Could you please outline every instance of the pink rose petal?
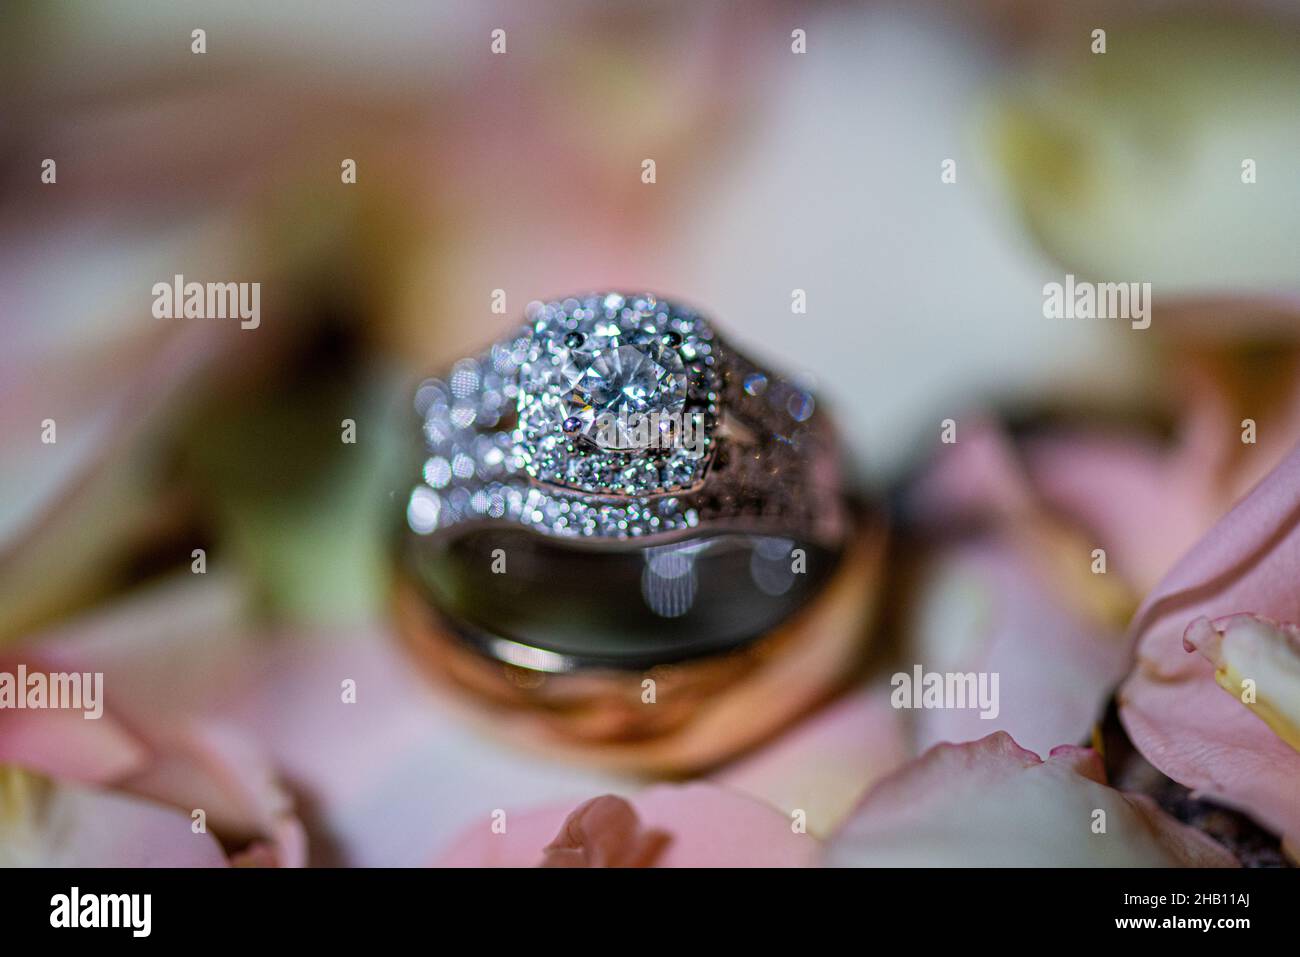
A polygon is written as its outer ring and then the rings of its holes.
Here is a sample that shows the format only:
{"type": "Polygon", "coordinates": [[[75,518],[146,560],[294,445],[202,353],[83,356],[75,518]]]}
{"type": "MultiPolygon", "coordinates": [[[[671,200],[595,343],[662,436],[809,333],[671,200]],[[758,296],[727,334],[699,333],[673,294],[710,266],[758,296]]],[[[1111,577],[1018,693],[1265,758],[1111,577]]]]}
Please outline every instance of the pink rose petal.
{"type": "Polygon", "coordinates": [[[134,797],[80,785],[53,782],[41,776],[13,768],[0,768],[0,866],[79,867],[225,867],[227,858],[212,834],[194,832],[189,814],[134,797]]]}
{"type": "MultiPolygon", "coordinates": [[[[117,779],[142,767],[149,757],[148,749],[108,711],[97,718],[86,718],[81,710],[58,709],[24,710],[0,708],[0,763],[24,767],[50,776],[88,783],[102,783],[117,779]]],[[[25,655],[0,658],[0,671],[17,676],[19,663],[26,664],[29,672],[54,670],[41,659],[25,655]]]]}
{"type": "Polygon", "coordinates": [[[1188,654],[1183,642],[1188,626],[1202,618],[1217,619],[1247,611],[1281,621],[1300,622],[1300,455],[1297,448],[1178,563],[1145,602],[1135,618],[1133,630],[1138,637],[1136,669],[1120,691],[1120,716],[1135,745],[1156,767],[1184,785],[1254,816],[1261,823],[1293,841],[1300,836],[1300,754],[1239,700],[1217,686],[1214,664],[1201,654],[1188,654]]]}
{"type": "Polygon", "coordinates": [[[1006,731],[1035,751],[1044,753],[1059,742],[1087,740],[1113,689],[1129,669],[1129,653],[1125,635],[1071,604],[1054,579],[1044,576],[1019,547],[993,537],[941,551],[923,573],[917,590],[916,611],[899,669],[911,679],[916,664],[926,672],[984,675],[991,691],[992,675],[997,675],[996,714],[986,718],[981,707],[922,709],[908,712],[915,716],[918,747],[924,749],[935,743],[979,740],[997,729],[1006,731]]]}
{"type": "Polygon", "coordinates": [[[1106,548],[1111,568],[1130,579],[1140,591],[1148,591],[1218,514],[1222,506],[1221,494],[1206,474],[1208,462],[1188,462],[1187,455],[1139,435],[1113,435],[1068,433],[1039,438],[1026,443],[1025,463],[1047,507],[1081,525],[1094,535],[1097,545],[1106,548]]]}
{"type": "Polygon", "coordinates": [[[1241,614],[1212,621],[1203,617],[1193,622],[1184,633],[1184,648],[1190,652],[1198,652],[1215,667],[1215,678],[1220,687],[1255,713],[1281,738],[1300,752],[1300,627],[1255,615],[1241,614]]]}
{"type": "Polygon", "coordinates": [[[1018,746],[1009,735],[999,732],[970,744],[938,745],[873,788],[845,825],[827,842],[827,863],[837,866],[1236,866],[1234,856],[1202,833],[1175,821],[1143,796],[1127,795],[1106,786],[1099,756],[1089,749],[1070,746],[1054,749],[1046,761],[1018,746]]]}
{"type": "Polygon", "coordinates": [[[911,505],[928,523],[939,525],[957,522],[1000,520],[1022,515],[1035,508],[1035,493],[1010,441],[994,420],[978,415],[962,417],[955,443],[942,446],[909,494],[911,505]]]}
{"type": "Polygon", "coordinates": [[[672,838],[666,832],[644,828],[631,804],[624,799],[607,794],[582,804],[567,817],[558,835],[544,848],[541,867],[652,867],[672,838]]]}
{"type": "Polygon", "coordinates": [[[153,735],[156,756],[142,770],[118,782],[123,789],[179,808],[202,809],[212,830],[230,844],[260,843],[270,854],[275,866],[298,867],[306,864],[306,836],[295,814],[293,802],[263,754],[232,729],[210,722],[202,726],[184,724],[153,735]]]}
{"type": "MultiPolygon", "coordinates": [[[[200,695],[182,689],[206,685],[210,696],[230,695],[215,677],[230,671],[213,659],[208,630],[230,629],[232,605],[217,577],[208,584],[162,585],[147,595],[78,619],[39,640],[39,657],[21,650],[0,660],[0,670],[14,672],[18,660],[44,672],[103,672],[103,714],[88,720],[79,709],[0,710],[0,761],[45,774],[62,781],[91,783],[174,807],[187,815],[203,809],[208,829],[234,850],[254,842],[261,843],[279,866],[296,866],[306,862],[306,838],[282,779],[261,750],[249,743],[254,729],[238,730],[216,719],[200,695]]],[[[235,641],[227,653],[247,662],[243,646],[235,641]]]]}
{"type": "MultiPolygon", "coordinates": [[[[641,835],[658,831],[668,836],[662,850],[654,858],[654,867],[793,867],[810,865],[819,852],[820,842],[808,833],[797,833],[791,818],[754,799],[712,785],[698,783],[679,786],[660,785],[626,799],[640,821],[641,835]]],[[[572,806],[553,806],[513,811],[505,808],[504,832],[493,831],[494,818],[488,815],[471,825],[436,862],[438,866],[469,867],[523,867],[537,865],[571,816],[572,806]]],[[[633,833],[625,824],[620,826],[624,834],[633,833]]]]}

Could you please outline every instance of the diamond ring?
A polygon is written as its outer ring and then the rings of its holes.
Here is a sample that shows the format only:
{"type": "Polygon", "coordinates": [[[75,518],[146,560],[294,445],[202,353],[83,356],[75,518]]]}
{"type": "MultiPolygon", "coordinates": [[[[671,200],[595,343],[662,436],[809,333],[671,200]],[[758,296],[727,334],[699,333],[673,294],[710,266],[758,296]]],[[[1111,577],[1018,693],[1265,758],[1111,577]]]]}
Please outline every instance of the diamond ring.
{"type": "Polygon", "coordinates": [[[831,424],[806,387],[755,364],[722,338],[707,318],[687,307],[648,295],[606,292],[529,305],[524,325],[416,389],[418,472],[403,491],[402,571],[405,579],[459,638],[487,658],[540,673],[653,668],[727,653],[750,644],[799,611],[828,581],[839,562],[854,519],[841,484],[840,450],[831,424]]]}

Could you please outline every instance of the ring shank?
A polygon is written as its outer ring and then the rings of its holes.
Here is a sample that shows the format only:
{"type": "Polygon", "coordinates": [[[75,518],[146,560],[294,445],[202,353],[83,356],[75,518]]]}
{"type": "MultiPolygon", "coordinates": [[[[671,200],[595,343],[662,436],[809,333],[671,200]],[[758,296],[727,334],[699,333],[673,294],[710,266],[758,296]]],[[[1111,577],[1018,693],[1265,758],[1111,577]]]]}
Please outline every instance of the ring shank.
{"type": "Polygon", "coordinates": [[[485,653],[449,624],[406,568],[397,576],[396,615],[398,634],[433,681],[472,713],[490,717],[492,728],[528,749],[624,771],[678,774],[706,769],[788,726],[790,722],[844,686],[864,659],[866,626],[877,599],[878,572],[887,536],[884,526],[865,513],[854,527],[835,571],[820,593],[784,623],[758,639],[728,652],[648,669],[592,668],[560,673],[537,669],[533,662],[485,653]]]}
{"type": "Polygon", "coordinates": [[[613,551],[535,535],[521,529],[484,529],[436,542],[407,559],[413,581],[451,629],[488,656],[543,672],[560,673],[587,668],[645,669],[730,651],[761,637],[791,617],[822,589],[838,565],[839,553],[772,537],[732,534],[711,535],[677,543],[613,551]]]}

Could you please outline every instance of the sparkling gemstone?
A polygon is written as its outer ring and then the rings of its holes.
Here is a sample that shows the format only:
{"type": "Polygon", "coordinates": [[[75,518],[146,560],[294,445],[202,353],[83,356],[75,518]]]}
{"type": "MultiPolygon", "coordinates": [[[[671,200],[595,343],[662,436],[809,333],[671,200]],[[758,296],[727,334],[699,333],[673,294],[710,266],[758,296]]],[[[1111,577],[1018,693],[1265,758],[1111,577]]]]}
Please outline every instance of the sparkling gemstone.
{"type": "Polygon", "coordinates": [[[712,334],[699,316],[653,298],[610,293],[538,305],[529,314],[531,327],[518,381],[516,449],[530,474],[541,480],[591,491],[652,492],[694,483],[705,468],[718,376],[698,360],[711,354],[712,334]],[[685,447],[683,422],[689,415],[704,421],[703,443],[685,447]],[[629,458],[653,460],[654,467],[629,470],[629,458]]]}
{"type": "Polygon", "coordinates": [[[631,450],[642,444],[637,431],[638,419],[657,413],[662,416],[682,412],[686,394],[686,375],[683,361],[671,348],[654,340],[637,345],[625,343],[615,336],[605,347],[592,351],[589,355],[575,354],[568,360],[574,368],[585,367],[562,399],[560,414],[567,418],[571,416],[582,422],[581,435],[605,447],[631,450]]]}

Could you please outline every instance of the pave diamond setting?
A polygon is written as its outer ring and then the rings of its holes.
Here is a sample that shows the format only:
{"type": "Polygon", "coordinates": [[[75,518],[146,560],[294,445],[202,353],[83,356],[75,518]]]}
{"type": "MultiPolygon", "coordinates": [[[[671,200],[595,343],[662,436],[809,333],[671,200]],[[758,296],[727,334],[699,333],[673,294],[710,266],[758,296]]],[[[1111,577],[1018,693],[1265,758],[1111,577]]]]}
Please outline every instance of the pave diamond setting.
{"type": "Polygon", "coordinates": [[[408,495],[406,518],[409,530],[420,539],[484,525],[518,526],[544,535],[610,541],[684,535],[697,528],[758,527],[789,537],[790,530],[830,540],[841,534],[846,515],[840,495],[835,438],[805,385],[760,367],[716,338],[703,318],[659,299],[610,293],[528,306],[528,325],[512,329],[479,354],[459,360],[443,376],[424,379],[415,392],[413,405],[420,422],[421,479],[408,495]],[[561,402],[577,403],[568,386],[581,379],[591,402],[671,411],[678,399],[678,374],[686,376],[682,412],[699,409],[709,428],[701,455],[680,454],[664,449],[594,447],[574,414],[561,419],[561,402]],[[566,348],[577,368],[568,371],[556,360],[566,348]],[[735,425],[725,438],[715,426],[723,415],[735,425]],[[592,371],[603,348],[612,359],[592,371]],[[668,349],[682,361],[680,373],[668,349]]]}
{"type": "Polygon", "coordinates": [[[692,311],[654,297],[604,293],[528,307],[529,335],[519,375],[515,453],[528,475],[540,482],[596,494],[633,496],[678,491],[700,484],[712,455],[721,383],[714,336],[706,321],[692,311]],[[629,421],[675,422],[689,416],[702,427],[702,440],[687,444],[670,442],[647,446],[628,426],[629,421]]]}

